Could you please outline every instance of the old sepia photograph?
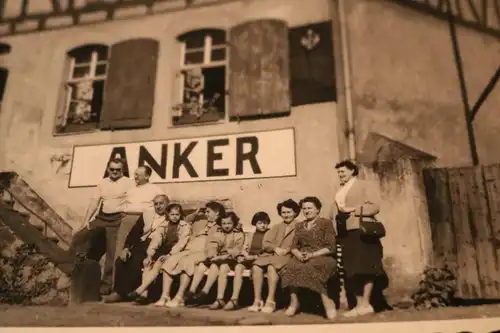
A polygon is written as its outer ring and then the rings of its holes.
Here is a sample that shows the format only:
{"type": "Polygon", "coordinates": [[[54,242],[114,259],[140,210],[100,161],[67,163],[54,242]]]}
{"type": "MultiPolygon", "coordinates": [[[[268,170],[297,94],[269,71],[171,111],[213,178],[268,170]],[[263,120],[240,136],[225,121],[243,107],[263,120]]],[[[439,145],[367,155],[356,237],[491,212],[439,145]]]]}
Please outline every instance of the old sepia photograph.
{"type": "Polygon", "coordinates": [[[374,332],[368,325],[397,324],[430,322],[422,332],[441,332],[453,320],[457,332],[492,332],[500,326],[500,0],[1,0],[0,5],[0,327],[230,327],[284,325],[303,329],[357,327],[374,332]],[[469,321],[490,323],[487,329],[475,329],[469,321]]]}

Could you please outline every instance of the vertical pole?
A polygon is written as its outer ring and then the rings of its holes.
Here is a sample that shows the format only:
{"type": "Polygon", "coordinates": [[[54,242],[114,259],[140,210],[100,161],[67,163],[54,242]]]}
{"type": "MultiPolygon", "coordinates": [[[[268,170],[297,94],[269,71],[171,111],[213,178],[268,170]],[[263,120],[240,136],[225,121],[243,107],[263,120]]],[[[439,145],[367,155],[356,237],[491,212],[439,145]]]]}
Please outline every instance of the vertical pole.
{"type": "Polygon", "coordinates": [[[479,165],[479,160],[476,144],[472,120],[471,117],[470,105],[468,100],[468,96],[463,67],[458,41],[456,33],[456,28],[453,16],[451,9],[451,5],[450,0],[447,0],[447,8],[448,20],[455,62],[459,78],[461,93],[462,100],[464,108],[465,119],[467,128],[467,132],[470,149],[471,157],[473,165],[479,165]]]}

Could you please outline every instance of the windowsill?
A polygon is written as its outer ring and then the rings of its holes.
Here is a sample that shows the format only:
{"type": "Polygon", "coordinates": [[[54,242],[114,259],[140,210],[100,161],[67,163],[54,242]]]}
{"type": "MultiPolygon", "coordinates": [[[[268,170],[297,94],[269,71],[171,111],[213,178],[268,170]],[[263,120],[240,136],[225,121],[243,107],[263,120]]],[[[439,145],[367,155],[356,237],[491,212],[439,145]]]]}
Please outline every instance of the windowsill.
{"type": "Polygon", "coordinates": [[[101,130],[97,129],[90,129],[88,130],[84,130],[76,132],[53,132],[53,136],[55,137],[66,136],[76,135],[89,134],[99,132],[101,132],[101,130]]]}
{"type": "Polygon", "coordinates": [[[191,123],[187,124],[179,124],[175,125],[170,122],[167,128],[171,129],[178,128],[200,127],[205,126],[218,125],[227,124],[230,122],[229,121],[224,119],[222,120],[221,120],[210,122],[191,123]]]}

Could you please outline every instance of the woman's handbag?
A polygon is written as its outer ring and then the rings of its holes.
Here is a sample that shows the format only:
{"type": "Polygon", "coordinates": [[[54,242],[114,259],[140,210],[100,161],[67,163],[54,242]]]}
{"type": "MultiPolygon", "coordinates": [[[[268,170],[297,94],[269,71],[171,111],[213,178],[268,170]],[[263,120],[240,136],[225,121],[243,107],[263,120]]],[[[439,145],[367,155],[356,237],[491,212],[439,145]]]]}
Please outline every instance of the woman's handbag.
{"type": "Polygon", "coordinates": [[[362,236],[366,237],[375,238],[380,238],[378,239],[385,237],[386,233],[386,230],[383,224],[379,221],[375,220],[371,220],[369,221],[363,220],[363,209],[361,206],[360,215],[360,229],[362,236]]]}

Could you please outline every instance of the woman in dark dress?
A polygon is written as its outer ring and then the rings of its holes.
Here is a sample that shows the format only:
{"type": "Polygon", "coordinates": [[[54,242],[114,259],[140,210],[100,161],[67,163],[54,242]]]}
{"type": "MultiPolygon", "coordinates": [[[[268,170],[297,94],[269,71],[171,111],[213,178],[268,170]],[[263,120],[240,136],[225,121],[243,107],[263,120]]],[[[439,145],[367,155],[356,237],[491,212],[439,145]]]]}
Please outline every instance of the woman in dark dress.
{"type": "Polygon", "coordinates": [[[383,251],[380,239],[366,238],[362,236],[360,229],[360,216],[362,211],[364,221],[376,221],[375,217],[379,212],[379,202],[380,194],[373,184],[357,178],[359,171],[357,166],[349,161],[342,161],[335,166],[342,186],[335,196],[335,217],[337,228],[337,241],[341,247],[342,259],[345,275],[345,287],[347,295],[354,295],[356,299],[356,305],[343,316],[349,317],[370,314],[378,310],[390,309],[382,292],[388,286],[388,280],[382,263],[383,251]]]}
{"type": "Polygon", "coordinates": [[[289,287],[291,290],[291,302],[285,313],[290,317],[296,314],[300,305],[297,293],[297,288],[305,288],[315,292],[319,293],[328,319],[334,319],[336,316],[336,309],[335,304],[332,299],[328,296],[327,289],[327,281],[335,274],[336,268],[336,261],[334,257],[336,247],[335,236],[335,232],[332,221],[319,217],[319,215],[322,205],[319,199],[315,197],[306,197],[300,203],[301,208],[306,220],[297,224],[295,236],[291,251],[293,257],[284,268],[281,274],[283,288],[289,287]]]}

